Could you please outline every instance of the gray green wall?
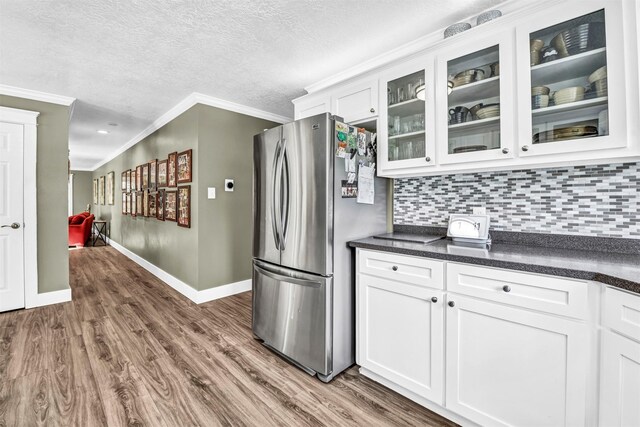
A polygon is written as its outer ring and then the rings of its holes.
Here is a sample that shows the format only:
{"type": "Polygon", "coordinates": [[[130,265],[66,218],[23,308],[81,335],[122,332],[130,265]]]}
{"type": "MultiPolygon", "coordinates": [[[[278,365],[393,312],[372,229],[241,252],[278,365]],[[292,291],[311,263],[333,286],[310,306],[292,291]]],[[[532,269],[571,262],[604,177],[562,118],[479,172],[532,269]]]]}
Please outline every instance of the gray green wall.
{"type": "Polygon", "coordinates": [[[253,219],[252,214],[253,192],[253,135],[280,124],[208,106],[197,105],[200,114],[199,129],[199,156],[194,158],[199,166],[199,197],[202,201],[199,206],[200,228],[200,245],[198,254],[199,262],[200,289],[205,289],[251,278],[252,240],[253,219]],[[234,179],[235,187],[233,192],[224,192],[224,178],[234,179]],[[207,200],[207,187],[216,187],[216,200],[207,200]]]}
{"type": "MultiPolygon", "coordinates": [[[[85,211],[88,204],[92,204],[93,191],[92,186],[92,181],[93,173],[88,171],[70,171],[73,175],[73,213],[76,214],[85,211]]],[[[93,206],[92,211],[93,213],[93,206]]]]}
{"type": "Polygon", "coordinates": [[[37,238],[38,254],[38,293],[69,289],[68,238],[68,145],[69,107],[14,97],[0,95],[0,106],[39,112],[37,131],[37,208],[38,234],[37,238]]]}
{"type": "Polygon", "coordinates": [[[93,179],[114,171],[116,179],[115,206],[92,206],[96,216],[110,221],[111,239],[158,267],[198,290],[206,289],[250,278],[252,219],[251,213],[252,193],[252,135],[277,125],[275,123],[203,105],[196,105],[94,172],[93,179]],[[191,189],[191,229],[178,227],[175,222],[122,215],[120,182],[121,172],[154,159],[165,160],[170,152],[193,149],[193,165],[191,189]],[[224,178],[235,178],[236,192],[224,193],[224,178]],[[214,200],[207,200],[207,187],[216,187],[218,197],[214,200]]]}

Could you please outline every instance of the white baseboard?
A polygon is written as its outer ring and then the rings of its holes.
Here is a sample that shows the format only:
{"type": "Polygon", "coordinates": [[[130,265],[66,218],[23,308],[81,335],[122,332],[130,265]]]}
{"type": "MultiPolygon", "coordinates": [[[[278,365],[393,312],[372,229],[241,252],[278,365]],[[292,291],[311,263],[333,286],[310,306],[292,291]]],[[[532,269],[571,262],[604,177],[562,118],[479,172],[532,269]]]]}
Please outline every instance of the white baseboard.
{"type": "Polygon", "coordinates": [[[68,302],[72,300],[72,293],[71,289],[65,289],[63,290],[55,291],[43,293],[39,293],[34,296],[32,303],[25,307],[26,309],[61,303],[68,302]]]}
{"type": "Polygon", "coordinates": [[[163,270],[114,241],[108,238],[108,243],[115,249],[135,262],[146,270],[166,283],[175,290],[188,298],[195,303],[199,304],[251,290],[251,279],[223,285],[200,291],[195,289],[179,279],[163,270]]]}

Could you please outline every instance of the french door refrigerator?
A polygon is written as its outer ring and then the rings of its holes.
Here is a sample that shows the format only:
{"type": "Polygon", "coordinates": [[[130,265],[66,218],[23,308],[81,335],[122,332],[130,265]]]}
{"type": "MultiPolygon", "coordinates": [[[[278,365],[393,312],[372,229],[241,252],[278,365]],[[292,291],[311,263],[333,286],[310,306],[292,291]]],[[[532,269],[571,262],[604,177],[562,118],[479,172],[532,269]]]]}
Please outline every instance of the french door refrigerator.
{"type": "Polygon", "coordinates": [[[375,204],[358,204],[354,198],[342,198],[342,181],[347,179],[344,159],[336,156],[335,119],[327,113],[286,124],[254,136],[254,166],[253,305],[252,327],[254,335],[267,346],[310,374],[326,382],[355,363],[355,294],[354,257],[347,245],[347,241],[386,232],[386,179],[375,178],[375,204]]]}

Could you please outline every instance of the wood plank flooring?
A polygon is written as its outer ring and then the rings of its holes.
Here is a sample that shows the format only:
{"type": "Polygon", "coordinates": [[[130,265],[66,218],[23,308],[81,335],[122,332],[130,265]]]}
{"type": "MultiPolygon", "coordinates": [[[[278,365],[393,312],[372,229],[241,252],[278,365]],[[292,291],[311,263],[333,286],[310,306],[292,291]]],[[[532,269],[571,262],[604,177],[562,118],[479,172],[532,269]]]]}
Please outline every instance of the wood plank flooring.
{"type": "Polygon", "coordinates": [[[326,385],[284,361],[253,339],[251,332],[251,297],[250,292],[199,305],[193,303],[110,247],[86,248],[70,251],[70,278],[73,295],[73,302],[0,314],[0,426],[271,426],[374,426],[393,425],[448,426],[454,424],[364,377],[353,367],[326,385]]]}

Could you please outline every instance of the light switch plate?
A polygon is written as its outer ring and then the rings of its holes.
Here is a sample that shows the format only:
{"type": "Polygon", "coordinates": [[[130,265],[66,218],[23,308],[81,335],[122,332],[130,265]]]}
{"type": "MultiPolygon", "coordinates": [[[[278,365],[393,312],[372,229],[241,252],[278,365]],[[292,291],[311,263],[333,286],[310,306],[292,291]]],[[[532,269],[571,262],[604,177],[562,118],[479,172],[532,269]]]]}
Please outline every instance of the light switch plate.
{"type": "Polygon", "coordinates": [[[208,199],[215,199],[216,197],[216,188],[214,187],[208,187],[208,199]]]}

